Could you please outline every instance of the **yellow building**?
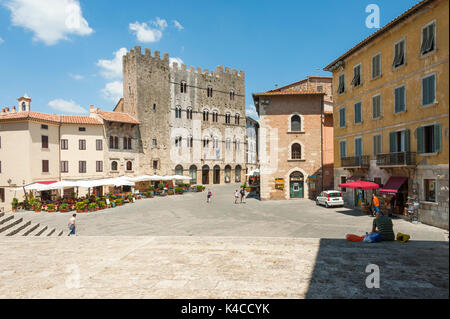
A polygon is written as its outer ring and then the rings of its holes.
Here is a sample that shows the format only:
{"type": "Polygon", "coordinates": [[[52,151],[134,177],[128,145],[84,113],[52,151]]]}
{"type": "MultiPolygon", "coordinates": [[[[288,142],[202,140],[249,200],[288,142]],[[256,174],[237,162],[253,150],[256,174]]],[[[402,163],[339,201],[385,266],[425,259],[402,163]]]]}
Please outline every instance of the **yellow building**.
{"type": "MultiPolygon", "coordinates": [[[[335,186],[351,179],[369,180],[381,184],[382,188],[379,192],[384,203],[389,203],[392,196],[396,196],[397,213],[403,214],[409,201],[420,202],[419,220],[425,223],[448,229],[449,210],[449,150],[448,146],[449,124],[449,0],[423,0],[355,46],[323,69],[333,73],[333,86],[335,101],[334,112],[335,186]]],[[[350,206],[357,206],[361,198],[356,191],[347,190],[344,197],[350,206]]]]}

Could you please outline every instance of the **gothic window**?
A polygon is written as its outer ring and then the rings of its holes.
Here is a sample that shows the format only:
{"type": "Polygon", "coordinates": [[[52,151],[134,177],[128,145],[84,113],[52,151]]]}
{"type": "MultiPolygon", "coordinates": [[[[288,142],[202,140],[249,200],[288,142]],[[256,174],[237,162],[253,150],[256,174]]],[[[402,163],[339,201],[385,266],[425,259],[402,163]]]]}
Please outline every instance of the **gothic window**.
{"type": "Polygon", "coordinates": [[[300,132],[301,130],[301,119],[299,115],[295,115],[291,117],[291,131],[294,132],[300,132]]]}
{"type": "Polygon", "coordinates": [[[203,113],[203,121],[208,121],[209,119],[209,112],[208,110],[204,110],[203,113]]]}
{"type": "Polygon", "coordinates": [[[300,144],[296,143],[294,143],[291,147],[291,159],[301,159],[301,148],[300,144]]]}
{"type": "Polygon", "coordinates": [[[181,112],[182,114],[181,107],[176,107],[175,110],[175,117],[177,118],[181,118],[181,112]]]}
{"type": "Polygon", "coordinates": [[[180,84],[180,89],[181,93],[187,93],[187,83],[184,81],[183,80],[180,84]]]}

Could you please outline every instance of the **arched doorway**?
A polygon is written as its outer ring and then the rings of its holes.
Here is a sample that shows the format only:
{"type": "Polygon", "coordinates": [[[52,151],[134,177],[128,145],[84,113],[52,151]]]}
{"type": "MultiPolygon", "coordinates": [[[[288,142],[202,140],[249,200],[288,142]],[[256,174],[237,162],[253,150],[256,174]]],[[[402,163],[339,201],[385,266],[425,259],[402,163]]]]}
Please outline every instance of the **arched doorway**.
{"type": "Polygon", "coordinates": [[[225,183],[230,183],[231,181],[231,166],[229,165],[228,164],[225,168],[225,183]]]}
{"type": "Polygon", "coordinates": [[[175,175],[183,175],[183,167],[181,165],[177,165],[175,168],[175,175]]]}
{"type": "Polygon", "coordinates": [[[242,169],[240,165],[237,165],[235,169],[235,181],[236,183],[240,183],[241,181],[241,173],[242,169]]]}
{"type": "Polygon", "coordinates": [[[210,170],[208,165],[204,165],[202,168],[202,184],[204,185],[208,185],[209,183],[209,170],[210,170]]]}
{"type": "Polygon", "coordinates": [[[213,176],[213,183],[216,184],[220,184],[220,167],[219,165],[215,165],[213,171],[214,171],[213,176]]]}
{"type": "Polygon", "coordinates": [[[189,169],[190,183],[193,185],[197,184],[197,167],[195,165],[191,165],[189,169]]]}
{"type": "Polygon", "coordinates": [[[297,172],[293,172],[290,176],[290,198],[304,198],[304,176],[301,172],[295,171],[297,172]]]}

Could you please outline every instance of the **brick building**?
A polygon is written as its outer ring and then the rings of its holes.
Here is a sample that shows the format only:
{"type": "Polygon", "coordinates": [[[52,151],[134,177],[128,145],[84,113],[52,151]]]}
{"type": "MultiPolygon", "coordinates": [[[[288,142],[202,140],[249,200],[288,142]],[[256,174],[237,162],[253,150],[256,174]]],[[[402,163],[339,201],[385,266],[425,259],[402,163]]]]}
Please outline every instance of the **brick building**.
{"type": "Polygon", "coordinates": [[[312,198],[323,189],[333,188],[332,107],[333,100],[332,95],[331,78],[325,77],[308,77],[307,79],[264,93],[255,93],[253,97],[260,120],[260,140],[259,155],[261,175],[261,187],[260,191],[262,200],[271,199],[312,198]]]}

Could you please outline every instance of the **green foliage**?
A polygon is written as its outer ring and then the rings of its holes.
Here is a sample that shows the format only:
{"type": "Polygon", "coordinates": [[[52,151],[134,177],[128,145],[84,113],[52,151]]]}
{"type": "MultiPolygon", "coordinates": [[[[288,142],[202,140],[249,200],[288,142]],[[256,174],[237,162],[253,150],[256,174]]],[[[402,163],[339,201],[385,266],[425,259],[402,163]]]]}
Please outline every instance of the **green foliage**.
{"type": "Polygon", "coordinates": [[[115,201],[116,204],[122,204],[123,203],[123,199],[121,198],[117,198],[115,201]]]}
{"type": "Polygon", "coordinates": [[[67,203],[63,203],[62,205],[61,203],[60,210],[68,210],[69,209],[69,205],[67,203]]]}
{"type": "Polygon", "coordinates": [[[180,194],[184,193],[183,192],[183,188],[181,187],[176,187],[175,189],[175,193],[180,194]]]}
{"type": "Polygon", "coordinates": [[[99,207],[98,206],[96,203],[95,203],[91,203],[88,205],[88,209],[90,210],[94,210],[99,207]]]}
{"type": "Polygon", "coordinates": [[[99,207],[103,209],[104,208],[106,207],[106,202],[104,201],[99,201],[98,204],[99,207]]]}
{"type": "Polygon", "coordinates": [[[77,202],[76,205],[76,210],[80,211],[84,209],[85,205],[85,203],[83,202],[77,202]]]}
{"type": "Polygon", "coordinates": [[[52,204],[48,204],[47,206],[47,210],[50,211],[51,210],[55,210],[55,206],[52,204]]]}
{"type": "Polygon", "coordinates": [[[165,185],[162,183],[161,182],[158,186],[159,189],[162,190],[164,189],[165,185]]]}
{"type": "Polygon", "coordinates": [[[148,190],[150,191],[154,191],[155,190],[154,186],[150,185],[152,186],[149,186],[148,190]]]}
{"type": "Polygon", "coordinates": [[[11,204],[13,209],[15,209],[19,206],[19,202],[17,198],[13,198],[12,202],[11,204]]]}

